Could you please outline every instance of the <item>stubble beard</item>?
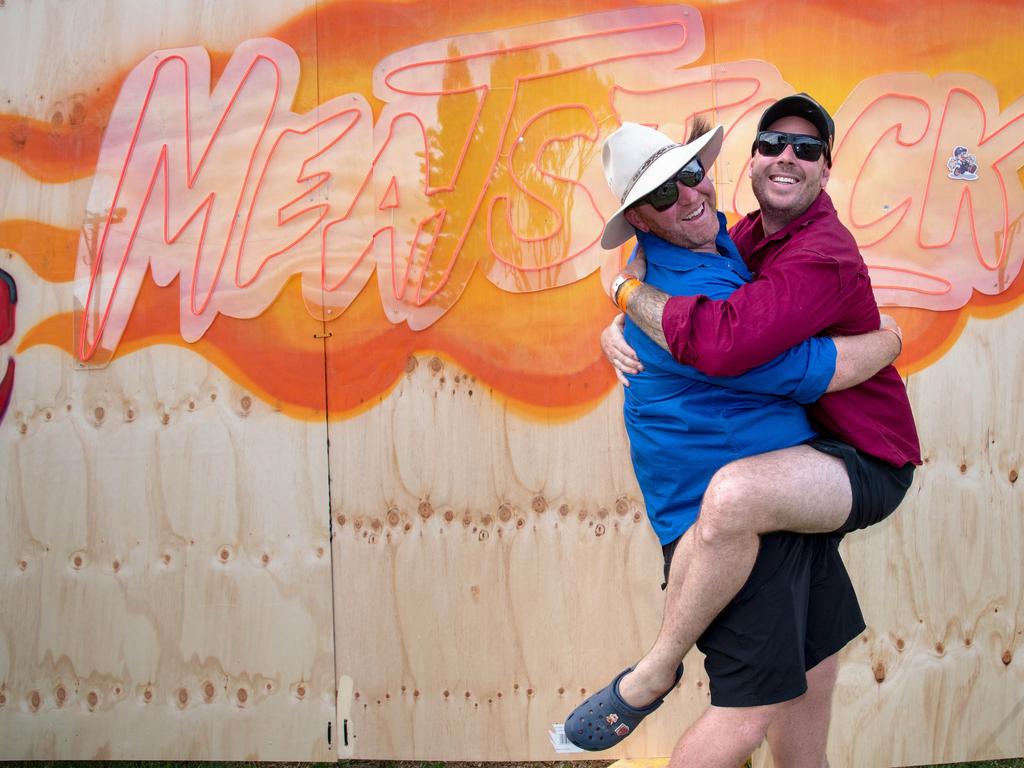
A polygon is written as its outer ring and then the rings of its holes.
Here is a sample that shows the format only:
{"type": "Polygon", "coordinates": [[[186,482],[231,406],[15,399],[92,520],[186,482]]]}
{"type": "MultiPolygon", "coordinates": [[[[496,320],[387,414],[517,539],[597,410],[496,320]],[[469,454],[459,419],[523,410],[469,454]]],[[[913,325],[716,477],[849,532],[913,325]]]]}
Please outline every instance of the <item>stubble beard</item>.
{"type": "Polygon", "coordinates": [[[645,217],[646,222],[652,234],[673,245],[689,250],[698,250],[714,244],[719,233],[720,225],[718,221],[717,213],[711,210],[711,204],[705,200],[706,209],[703,216],[711,215],[714,222],[713,232],[710,224],[706,225],[710,234],[707,238],[703,232],[688,235],[684,230],[670,230],[661,226],[659,222],[649,217],[645,217]]]}
{"type": "Polygon", "coordinates": [[[771,195],[769,173],[755,176],[752,180],[752,188],[763,219],[767,219],[782,227],[795,220],[808,210],[820,193],[822,188],[819,184],[815,190],[807,186],[798,197],[791,200],[790,204],[784,207],[773,205],[770,200],[771,195]]]}

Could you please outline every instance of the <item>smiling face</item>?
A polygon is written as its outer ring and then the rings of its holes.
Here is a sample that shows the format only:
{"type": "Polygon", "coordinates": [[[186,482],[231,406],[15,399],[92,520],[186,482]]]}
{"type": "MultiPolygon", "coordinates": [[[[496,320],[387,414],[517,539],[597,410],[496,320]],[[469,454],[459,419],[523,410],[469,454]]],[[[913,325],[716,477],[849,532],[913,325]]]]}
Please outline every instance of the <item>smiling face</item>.
{"type": "Polygon", "coordinates": [[[716,194],[713,182],[707,174],[693,189],[676,181],[679,196],[677,202],[664,211],[659,212],[647,203],[625,211],[625,217],[636,229],[653,234],[672,244],[695,251],[716,252],[715,241],[719,231],[716,203],[716,194]]]}
{"type": "MultiPolygon", "coordinates": [[[[756,151],[751,159],[750,174],[754,193],[760,207],[765,234],[770,234],[782,228],[805,212],[826,186],[830,172],[824,155],[814,162],[799,159],[794,155],[792,146],[788,146],[778,157],[767,157],[756,151]]],[[[796,116],[786,116],[772,123],[766,130],[800,134],[820,138],[818,131],[811,122],[796,116]]]]}

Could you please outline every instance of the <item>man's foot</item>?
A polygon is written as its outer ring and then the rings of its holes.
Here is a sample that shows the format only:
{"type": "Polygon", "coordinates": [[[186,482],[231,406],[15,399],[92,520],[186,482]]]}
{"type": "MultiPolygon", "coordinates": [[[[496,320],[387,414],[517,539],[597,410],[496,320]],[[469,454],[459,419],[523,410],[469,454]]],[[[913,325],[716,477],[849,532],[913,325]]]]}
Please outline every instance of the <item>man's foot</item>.
{"type": "MultiPolygon", "coordinates": [[[[659,698],[643,707],[632,707],[622,699],[619,690],[621,680],[631,672],[631,668],[622,672],[607,686],[590,697],[572,712],[565,722],[564,731],[570,742],[584,750],[597,751],[609,749],[617,745],[640,724],[645,717],[655,711],[663,702],[663,698],[659,698]]],[[[663,691],[662,696],[674,687],[683,674],[683,667],[679,664],[674,682],[663,691]]]]}
{"type": "Polygon", "coordinates": [[[650,670],[651,664],[645,664],[643,659],[635,667],[630,670],[619,680],[618,689],[619,696],[625,703],[634,708],[644,708],[663,697],[665,693],[673,688],[679,679],[674,671],[650,670]]]}

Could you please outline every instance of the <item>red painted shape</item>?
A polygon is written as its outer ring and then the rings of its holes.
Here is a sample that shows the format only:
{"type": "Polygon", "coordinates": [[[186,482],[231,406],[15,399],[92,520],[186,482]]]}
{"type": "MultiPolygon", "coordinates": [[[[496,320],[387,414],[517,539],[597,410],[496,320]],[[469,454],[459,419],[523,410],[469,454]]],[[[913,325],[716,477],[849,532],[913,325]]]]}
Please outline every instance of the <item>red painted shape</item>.
{"type": "Polygon", "coordinates": [[[16,284],[12,276],[0,268],[0,344],[5,343],[12,338],[15,328],[15,306],[17,302],[17,293],[16,284]]]}
{"type": "MultiPolygon", "coordinates": [[[[12,276],[0,268],[0,344],[5,343],[12,338],[15,330],[15,306],[17,302],[17,293],[16,284],[12,276]]],[[[13,358],[9,358],[4,378],[0,382],[0,424],[2,422],[10,401],[13,387],[15,363],[13,358]]]]}
{"type": "Polygon", "coordinates": [[[6,372],[2,381],[0,381],[0,423],[2,423],[10,401],[13,389],[15,362],[13,358],[9,358],[6,372]]]}

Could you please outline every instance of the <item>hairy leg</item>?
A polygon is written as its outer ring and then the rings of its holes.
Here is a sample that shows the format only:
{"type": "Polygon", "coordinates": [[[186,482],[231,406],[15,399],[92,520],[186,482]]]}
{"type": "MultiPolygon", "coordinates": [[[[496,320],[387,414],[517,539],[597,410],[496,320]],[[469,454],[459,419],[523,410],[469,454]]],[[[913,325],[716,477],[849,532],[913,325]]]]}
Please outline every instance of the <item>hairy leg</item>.
{"type": "Polygon", "coordinates": [[[679,599],[681,590],[694,555],[696,544],[695,530],[691,527],[679,540],[673,553],[666,588],[662,624],[655,644],[635,666],[632,672],[620,681],[619,692],[626,702],[638,706],[644,706],[663,696],[674,683],[676,670],[686,652],[670,641],[677,631],[677,612],[672,608],[679,599]],[[635,681],[633,686],[628,681],[635,681]]]}
{"type": "Polygon", "coordinates": [[[805,533],[826,533],[836,530],[845,522],[852,508],[852,490],[843,460],[807,446],[797,446],[736,461],[720,469],[712,479],[704,498],[698,524],[706,529],[701,538],[726,537],[738,531],[754,529],[759,533],[783,530],[805,533]]]}
{"type": "Polygon", "coordinates": [[[619,693],[632,706],[644,706],[662,696],[673,681],[675,669],[705,629],[738,592],[748,578],[757,556],[760,534],[780,530],[813,533],[834,531],[846,521],[852,506],[852,492],[844,463],[839,459],[804,445],[738,460],[717,471],[706,491],[697,523],[684,536],[675,553],[667,587],[663,624],[653,647],[620,682],[619,693]]]}
{"type": "Polygon", "coordinates": [[[767,733],[767,738],[775,764],[779,768],[828,768],[826,750],[831,711],[832,698],[838,667],[838,655],[834,655],[821,662],[807,673],[808,692],[798,698],[780,705],[780,710],[769,726],[767,733]]]}
{"type": "Polygon", "coordinates": [[[765,706],[741,708],[726,708],[711,706],[683,735],[677,743],[669,762],[668,768],[738,768],[764,740],[780,705],[765,706]]]}

